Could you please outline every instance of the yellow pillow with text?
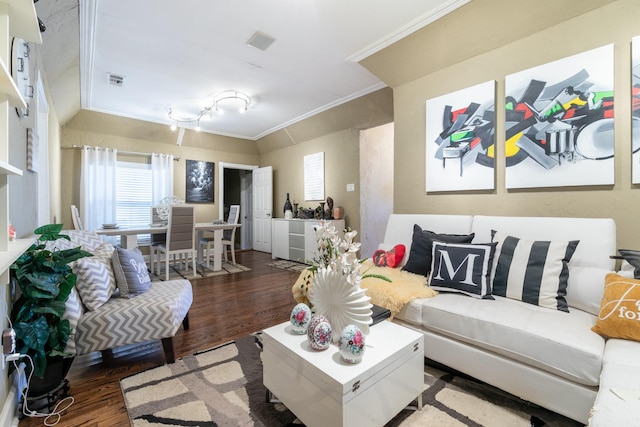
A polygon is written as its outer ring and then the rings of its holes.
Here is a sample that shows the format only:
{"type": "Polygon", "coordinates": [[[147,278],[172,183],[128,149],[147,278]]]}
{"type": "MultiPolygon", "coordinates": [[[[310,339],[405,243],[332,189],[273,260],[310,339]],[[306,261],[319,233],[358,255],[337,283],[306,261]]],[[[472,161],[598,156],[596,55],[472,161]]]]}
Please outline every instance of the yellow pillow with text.
{"type": "Polygon", "coordinates": [[[640,280],[624,277],[614,273],[610,273],[605,276],[605,288],[596,325],[592,327],[592,331],[609,338],[616,338],[640,341],[640,280]]]}

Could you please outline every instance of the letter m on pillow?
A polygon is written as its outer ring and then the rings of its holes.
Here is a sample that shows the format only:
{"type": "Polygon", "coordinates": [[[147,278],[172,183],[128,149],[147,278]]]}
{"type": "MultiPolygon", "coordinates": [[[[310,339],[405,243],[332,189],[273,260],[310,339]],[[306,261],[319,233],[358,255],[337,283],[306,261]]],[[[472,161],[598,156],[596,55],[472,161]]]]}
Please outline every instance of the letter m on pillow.
{"type": "Polygon", "coordinates": [[[435,290],[461,293],[478,298],[492,299],[489,275],[491,270],[493,254],[496,245],[492,243],[486,244],[461,244],[434,242],[433,247],[431,273],[428,285],[435,290]]]}
{"type": "Polygon", "coordinates": [[[480,286],[480,283],[475,283],[474,278],[479,282],[480,277],[476,276],[474,277],[474,273],[476,262],[480,255],[478,254],[467,253],[460,263],[454,267],[449,251],[439,249],[433,258],[437,263],[432,271],[434,275],[433,280],[444,281],[443,273],[448,280],[453,281],[460,271],[462,270],[464,276],[463,280],[457,280],[461,283],[473,286],[480,286]]]}

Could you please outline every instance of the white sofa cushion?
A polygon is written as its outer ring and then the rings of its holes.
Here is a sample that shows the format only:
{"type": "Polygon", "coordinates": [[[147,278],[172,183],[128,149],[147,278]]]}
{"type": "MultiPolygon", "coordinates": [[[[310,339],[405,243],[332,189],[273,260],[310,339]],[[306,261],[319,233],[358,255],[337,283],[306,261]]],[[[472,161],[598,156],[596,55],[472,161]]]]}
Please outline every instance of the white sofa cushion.
{"type": "Polygon", "coordinates": [[[452,338],[499,354],[578,383],[589,386],[598,386],[605,340],[590,329],[595,323],[595,316],[577,309],[569,313],[548,309],[514,300],[496,296],[494,300],[482,300],[454,294],[441,294],[432,298],[418,300],[414,302],[422,305],[422,327],[452,338]]]}
{"type": "Polygon", "coordinates": [[[595,267],[575,267],[570,269],[568,282],[566,299],[569,306],[592,314],[598,316],[600,309],[600,305],[604,292],[605,276],[612,271],[595,267]]]}
{"type": "Polygon", "coordinates": [[[632,396],[640,396],[640,343],[633,341],[614,339],[609,339],[606,344],[603,359],[603,366],[600,383],[600,389],[593,408],[589,422],[589,427],[630,426],[640,425],[640,399],[632,396]],[[624,399],[620,397],[630,396],[630,398],[624,399]]]}
{"type": "Polygon", "coordinates": [[[517,217],[487,216],[474,216],[471,231],[475,233],[474,242],[481,243],[491,241],[491,230],[499,230],[504,233],[532,240],[579,240],[580,242],[569,264],[570,268],[575,266],[596,267],[611,270],[615,269],[615,260],[608,258],[617,253],[616,242],[616,226],[614,220],[610,218],[517,217]]]}

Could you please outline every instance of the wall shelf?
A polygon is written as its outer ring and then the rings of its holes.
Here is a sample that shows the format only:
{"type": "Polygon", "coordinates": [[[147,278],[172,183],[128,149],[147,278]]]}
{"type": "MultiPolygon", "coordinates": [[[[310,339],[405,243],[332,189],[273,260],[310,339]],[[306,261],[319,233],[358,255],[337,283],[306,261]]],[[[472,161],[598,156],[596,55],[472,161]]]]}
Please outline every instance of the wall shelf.
{"type": "Polygon", "coordinates": [[[27,105],[9,71],[3,61],[0,58],[0,93],[6,94],[8,96],[10,105],[20,108],[27,108],[27,105]]]}
{"type": "Polygon", "coordinates": [[[22,170],[11,165],[5,162],[0,160],[0,175],[4,174],[5,175],[15,175],[20,176],[24,175],[22,170]]]}
{"type": "Polygon", "coordinates": [[[38,23],[37,15],[33,1],[15,0],[2,0],[9,5],[9,16],[11,24],[10,29],[11,36],[24,39],[29,42],[42,43],[42,39],[38,23]]]}
{"type": "Polygon", "coordinates": [[[35,237],[30,238],[18,239],[8,244],[8,251],[0,251],[0,272],[7,271],[14,262],[35,242],[35,237]]]}

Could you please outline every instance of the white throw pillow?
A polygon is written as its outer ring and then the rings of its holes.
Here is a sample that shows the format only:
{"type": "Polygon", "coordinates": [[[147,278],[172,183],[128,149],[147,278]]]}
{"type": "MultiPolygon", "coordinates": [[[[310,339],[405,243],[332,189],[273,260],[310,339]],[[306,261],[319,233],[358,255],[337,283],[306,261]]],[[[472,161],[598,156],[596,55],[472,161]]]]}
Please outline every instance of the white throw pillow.
{"type": "Polygon", "coordinates": [[[590,267],[571,267],[570,271],[566,298],[568,305],[597,316],[600,311],[600,306],[604,292],[605,280],[606,275],[612,271],[600,268],[590,267]]]}

